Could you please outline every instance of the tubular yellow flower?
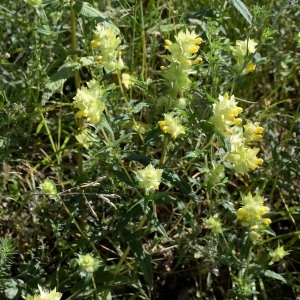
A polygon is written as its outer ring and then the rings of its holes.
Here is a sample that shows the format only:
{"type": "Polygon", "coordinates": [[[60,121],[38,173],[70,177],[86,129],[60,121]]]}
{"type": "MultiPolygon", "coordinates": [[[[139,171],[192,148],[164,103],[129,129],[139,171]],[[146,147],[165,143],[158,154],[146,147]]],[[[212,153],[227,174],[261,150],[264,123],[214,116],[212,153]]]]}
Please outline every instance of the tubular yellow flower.
{"type": "Polygon", "coordinates": [[[126,89],[129,89],[132,85],[132,79],[130,75],[126,73],[122,73],[122,82],[126,89]]]}
{"type": "Polygon", "coordinates": [[[112,72],[116,70],[120,70],[124,68],[124,64],[121,58],[120,49],[121,40],[119,36],[119,32],[117,28],[105,22],[104,22],[97,25],[94,31],[94,38],[91,42],[91,47],[97,52],[101,54],[96,56],[96,61],[102,65],[107,71],[112,72]],[[101,57],[101,59],[98,58],[101,57]]]}
{"type": "Polygon", "coordinates": [[[252,63],[249,63],[246,67],[242,74],[245,74],[253,72],[256,68],[256,64],[252,63]]]}
{"type": "Polygon", "coordinates": [[[45,290],[39,285],[38,284],[38,288],[40,292],[40,295],[29,296],[31,295],[26,296],[25,300],[60,300],[62,296],[62,294],[58,292],[56,292],[56,288],[53,289],[55,290],[49,291],[45,290]]]}
{"type": "Polygon", "coordinates": [[[271,257],[272,258],[269,264],[270,265],[271,265],[275,262],[279,261],[284,257],[290,254],[290,251],[285,251],[283,246],[279,247],[279,245],[275,250],[271,250],[270,249],[269,254],[271,257]]]}
{"type": "Polygon", "coordinates": [[[161,178],[163,171],[162,169],[155,169],[150,163],[145,169],[136,171],[136,175],[141,187],[145,189],[147,195],[150,191],[154,190],[158,190],[160,182],[161,182],[161,178]]]}
{"type": "Polygon", "coordinates": [[[219,95],[219,102],[213,104],[213,116],[209,119],[214,125],[217,132],[223,136],[227,136],[231,134],[230,126],[240,125],[242,121],[240,118],[236,118],[243,110],[242,108],[237,106],[237,102],[236,102],[233,94],[229,99],[229,95],[226,93],[223,95],[225,96],[219,95]]]}
{"type": "Polygon", "coordinates": [[[245,57],[250,54],[253,54],[256,50],[257,43],[252,39],[247,39],[249,40],[237,40],[236,42],[236,46],[232,47],[232,52],[233,56],[237,61],[242,60],[244,60],[245,57]]]}
{"type": "Polygon", "coordinates": [[[252,63],[248,63],[246,67],[242,70],[243,67],[248,55],[251,54],[255,53],[257,44],[254,40],[250,39],[242,41],[240,40],[236,41],[236,46],[232,47],[232,54],[234,58],[237,62],[235,66],[235,69],[240,72],[241,70],[241,75],[244,75],[254,71],[256,67],[256,64],[251,62],[252,63]]]}
{"type": "Polygon", "coordinates": [[[195,58],[193,62],[193,64],[198,64],[204,60],[202,58],[198,56],[198,57],[195,58]]]}
{"type": "Polygon", "coordinates": [[[244,134],[245,142],[248,143],[259,141],[262,137],[263,131],[264,131],[263,127],[259,126],[259,123],[255,122],[256,123],[249,122],[243,126],[244,128],[244,134]]]}
{"type": "Polygon", "coordinates": [[[165,39],[165,48],[168,49],[170,48],[168,47],[172,45],[172,42],[171,41],[167,39],[166,41],[165,39]]]}
{"type": "Polygon", "coordinates": [[[87,83],[88,87],[83,87],[77,90],[77,94],[74,98],[75,101],[73,103],[74,107],[78,108],[79,110],[76,115],[79,118],[86,117],[88,122],[95,124],[99,122],[101,118],[101,115],[105,107],[104,101],[105,97],[105,90],[94,80],[87,83]]]}
{"type": "Polygon", "coordinates": [[[181,125],[177,117],[173,117],[169,114],[164,114],[164,119],[163,121],[159,121],[158,123],[161,129],[164,133],[169,133],[174,139],[178,137],[181,134],[185,134],[185,130],[184,126],[181,125]]]}
{"type": "Polygon", "coordinates": [[[263,160],[261,158],[257,158],[257,153],[259,152],[259,148],[250,148],[244,145],[239,145],[241,146],[237,146],[235,150],[231,152],[225,157],[226,161],[227,161],[232,164],[235,171],[242,174],[246,174],[251,170],[256,170],[259,166],[263,164],[263,160]]]}
{"type": "Polygon", "coordinates": [[[271,222],[271,220],[267,218],[263,218],[262,216],[270,211],[268,207],[263,205],[263,199],[260,195],[256,195],[254,198],[250,192],[246,195],[242,195],[242,201],[243,207],[238,209],[237,214],[237,218],[241,223],[244,226],[249,226],[252,231],[256,230],[262,225],[268,226],[271,222]]]}

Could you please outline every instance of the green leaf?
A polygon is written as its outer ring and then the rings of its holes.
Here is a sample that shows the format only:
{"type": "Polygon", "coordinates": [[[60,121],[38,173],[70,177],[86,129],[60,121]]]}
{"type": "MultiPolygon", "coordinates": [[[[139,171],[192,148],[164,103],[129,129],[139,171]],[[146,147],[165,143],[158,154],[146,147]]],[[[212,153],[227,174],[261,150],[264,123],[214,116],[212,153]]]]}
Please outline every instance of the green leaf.
{"type": "Polygon", "coordinates": [[[56,92],[60,92],[61,91],[66,80],[71,77],[74,76],[74,72],[79,69],[81,65],[79,63],[75,62],[65,62],[58,70],[58,71],[51,76],[49,81],[46,83],[42,97],[42,105],[44,105],[49,98],[56,92]]]}
{"type": "Polygon", "coordinates": [[[73,6],[73,7],[77,14],[87,17],[95,18],[99,18],[100,22],[101,21],[107,20],[107,17],[102,13],[95,8],[89,3],[87,2],[83,2],[77,1],[73,6]]]}
{"type": "Polygon", "coordinates": [[[117,178],[118,176],[118,179],[130,186],[132,185],[132,183],[130,179],[125,172],[124,172],[117,170],[112,170],[112,171],[117,178]]]}
{"type": "Polygon", "coordinates": [[[148,104],[144,102],[141,102],[133,106],[132,107],[132,112],[134,113],[138,113],[144,108],[149,106],[148,104]]]}
{"type": "Polygon", "coordinates": [[[252,24],[252,20],[253,18],[246,5],[240,0],[230,0],[229,2],[235,7],[244,18],[251,26],[252,24]]]}
{"type": "Polygon", "coordinates": [[[129,243],[131,248],[135,255],[138,264],[141,268],[143,272],[146,281],[151,288],[153,285],[153,272],[151,263],[151,259],[150,255],[146,252],[142,243],[141,240],[134,240],[129,243]]]}
{"type": "Polygon", "coordinates": [[[193,191],[190,185],[186,182],[181,179],[178,175],[178,174],[168,171],[165,171],[162,176],[163,178],[164,179],[168,181],[175,187],[180,191],[192,198],[195,199],[197,199],[197,197],[193,191]]]}
{"type": "Polygon", "coordinates": [[[5,283],[5,288],[4,292],[6,297],[6,299],[16,299],[18,295],[19,294],[20,294],[19,286],[18,286],[17,282],[12,279],[9,280],[9,281],[5,283]]]}
{"type": "Polygon", "coordinates": [[[57,72],[50,77],[50,81],[52,82],[64,79],[67,79],[73,76],[74,76],[75,71],[79,69],[81,67],[80,63],[74,62],[65,62],[58,70],[57,72]]]}
{"type": "Polygon", "coordinates": [[[64,83],[67,80],[65,79],[60,79],[62,80],[53,81],[55,82],[50,81],[46,83],[42,97],[42,105],[45,105],[46,101],[56,92],[60,92],[62,90],[64,83]]]}
{"type": "Polygon", "coordinates": [[[114,135],[114,133],[107,119],[104,115],[103,113],[101,116],[101,118],[100,122],[96,129],[95,133],[98,133],[101,128],[104,128],[108,130],[111,135],[114,135]]]}
{"type": "Polygon", "coordinates": [[[266,270],[264,273],[265,276],[268,277],[275,279],[276,279],[283,282],[283,283],[287,283],[286,282],[285,278],[281,275],[270,270],[266,270]]]}
{"type": "Polygon", "coordinates": [[[126,235],[127,231],[126,227],[127,225],[130,221],[143,213],[143,205],[144,199],[140,199],[140,200],[135,202],[129,209],[129,210],[124,213],[123,212],[122,218],[119,223],[118,223],[114,232],[114,239],[116,239],[121,236],[123,237],[121,238],[126,240],[127,236],[126,235]]]}
{"type": "Polygon", "coordinates": [[[123,155],[122,158],[131,161],[136,161],[144,165],[144,166],[148,166],[151,162],[151,158],[145,155],[132,152],[128,152],[123,155]]]}
{"type": "Polygon", "coordinates": [[[159,31],[162,32],[169,32],[179,29],[183,28],[186,25],[181,23],[180,23],[178,24],[174,24],[176,25],[172,24],[160,25],[159,27],[159,31]]]}

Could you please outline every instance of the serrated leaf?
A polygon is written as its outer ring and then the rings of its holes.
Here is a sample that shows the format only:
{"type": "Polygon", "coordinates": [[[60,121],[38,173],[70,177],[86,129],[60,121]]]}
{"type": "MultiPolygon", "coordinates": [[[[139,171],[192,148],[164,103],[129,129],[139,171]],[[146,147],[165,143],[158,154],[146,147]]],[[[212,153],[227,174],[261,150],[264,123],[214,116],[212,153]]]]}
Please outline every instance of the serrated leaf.
{"type": "Polygon", "coordinates": [[[150,231],[153,232],[157,232],[161,233],[161,235],[167,239],[169,238],[167,232],[166,232],[164,227],[162,223],[157,219],[152,219],[150,223],[151,224],[150,231]]]}
{"type": "Polygon", "coordinates": [[[57,72],[50,77],[50,81],[52,82],[60,80],[65,79],[65,80],[75,75],[73,73],[81,67],[80,63],[74,62],[65,62],[58,70],[57,72]]]}
{"type": "Polygon", "coordinates": [[[229,2],[235,7],[244,18],[251,26],[252,24],[252,18],[253,18],[250,12],[245,4],[240,0],[230,0],[229,2]]]}
{"type": "Polygon", "coordinates": [[[283,282],[283,283],[287,283],[286,282],[285,278],[281,275],[270,270],[266,270],[264,273],[265,276],[268,277],[276,279],[283,282]]]}
{"type": "Polygon", "coordinates": [[[99,125],[97,125],[95,133],[98,133],[101,128],[104,128],[108,130],[111,135],[114,135],[114,133],[109,123],[108,122],[108,121],[104,115],[102,113],[101,118],[99,125]]]}
{"type": "Polygon", "coordinates": [[[148,104],[144,102],[141,102],[137,104],[132,107],[132,111],[133,113],[137,113],[139,112],[144,108],[149,106],[148,104]]]}
{"type": "Polygon", "coordinates": [[[53,81],[55,82],[50,81],[46,83],[42,97],[42,105],[45,105],[46,102],[54,93],[62,90],[64,83],[67,80],[65,79],[60,79],[62,80],[53,81]]]}
{"type": "Polygon", "coordinates": [[[79,63],[75,62],[66,62],[59,68],[57,72],[52,75],[49,80],[46,84],[43,92],[42,99],[42,105],[44,105],[47,100],[56,92],[61,91],[66,80],[71,77],[74,76],[74,72],[79,69],[81,65],[79,63]]]}
{"type": "Polygon", "coordinates": [[[90,3],[86,2],[81,2],[77,1],[73,6],[73,7],[77,14],[79,14],[85,16],[85,17],[98,18],[103,21],[107,19],[107,17],[102,13],[91,5],[90,3]]]}
{"type": "Polygon", "coordinates": [[[94,57],[92,56],[87,56],[89,57],[84,57],[80,58],[79,63],[80,61],[81,66],[90,66],[94,65],[95,61],[94,62],[94,57]]]}
{"type": "Polygon", "coordinates": [[[17,296],[20,292],[18,285],[16,281],[12,279],[8,280],[10,281],[5,282],[5,287],[4,292],[7,300],[8,299],[16,299],[17,296]]]}

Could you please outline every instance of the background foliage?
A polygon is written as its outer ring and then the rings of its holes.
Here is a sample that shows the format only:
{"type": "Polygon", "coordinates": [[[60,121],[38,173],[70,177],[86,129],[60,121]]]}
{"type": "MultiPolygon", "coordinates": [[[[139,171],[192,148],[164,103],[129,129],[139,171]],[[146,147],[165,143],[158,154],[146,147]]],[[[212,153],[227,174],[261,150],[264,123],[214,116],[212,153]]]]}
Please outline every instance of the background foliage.
{"type": "Polygon", "coordinates": [[[86,1],[44,0],[41,8],[36,9],[23,1],[2,0],[0,6],[0,75],[0,159],[3,168],[0,179],[0,298],[11,299],[37,293],[37,284],[63,292],[63,299],[293,299],[300,297],[299,264],[300,259],[299,200],[300,99],[299,88],[300,55],[299,6],[296,1],[239,1],[162,1],[158,0],[86,1]],[[225,179],[209,187],[204,184],[212,164],[217,158],[212,137],[213,133],[207,121],[211,114],[212,100],[228,91],[237,97],[245,118],[257,121],[265,128],[260,146],[264,165],[246,177],[227,169],[225,179]],[[181,114],[188,132],[187,138],[171,140],[156,125],[171,105],[162,101],[167,94],[167,85],[161,75],[161,66],[168,64],[164,45],[166,38],[174,42],[174,35],[187,28],[192,29],[204,40],[199,50],[203,60],[191,75],[191,87],[184,95],[190,106],[181,114]],[[119,28],[123,46],[122,57],[135,82],[130,90],[125,89],[116,73],[108,73],[90,61],[93,54],[91,42],[95,25],[106,21],[119,28]],[[89,134],[90,145],[79,141],[78,135],[86,124],[75,118],[76,111],[72,104],[77,89],[85,85],[93,77],[106,86],[109,98],[106,102],[105,118],[89,134]],[[246,232],[235,219],[241,193],[261,191],[271,212],[270,232],[257,247],[252,247],[246,239],[246,232]],[[231,49],[235,40],[254,39],[258,44],[255,73],[233,77],[231,49]],[[154,162],[165,170],[159,191],[146,196],[140,188],[134,172],[154,162]],[[92,276],[84,276],[75,259],[88,253],[99,260],[99,266],[92,276]],[[291,253],[275,264],[268,266],[268,249],[275,249],[279,244],[291,253]],[[220,217],[225,232],[217,237],[204,224],[209,215],[220,217]],[[58,193],[54,198],[41,192],[40,186],[48,177],[55,183],[58,193]],[[135,130],[135,121],[143,130],[135,130]]]}

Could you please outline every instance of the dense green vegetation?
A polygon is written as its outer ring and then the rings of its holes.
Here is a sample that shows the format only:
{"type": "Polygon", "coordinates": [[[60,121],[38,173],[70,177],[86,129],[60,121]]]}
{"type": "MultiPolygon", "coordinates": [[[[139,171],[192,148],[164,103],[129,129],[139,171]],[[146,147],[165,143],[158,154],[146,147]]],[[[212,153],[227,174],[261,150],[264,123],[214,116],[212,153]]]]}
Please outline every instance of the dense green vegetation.
{"type": "Polygon", "coordinates": [[[298,299],[300,295],[300,207],[299,203],[300,185],[300,96],[299,89],[300,55],[299,4],[295,1],[255,1],[111,0],[103,1],[85,0],[38,0],[16,1],[2,0],[0,6],[0,157],[2,165],[0,177],[0,299],[6,299],[222,299],[298,299]]]}

